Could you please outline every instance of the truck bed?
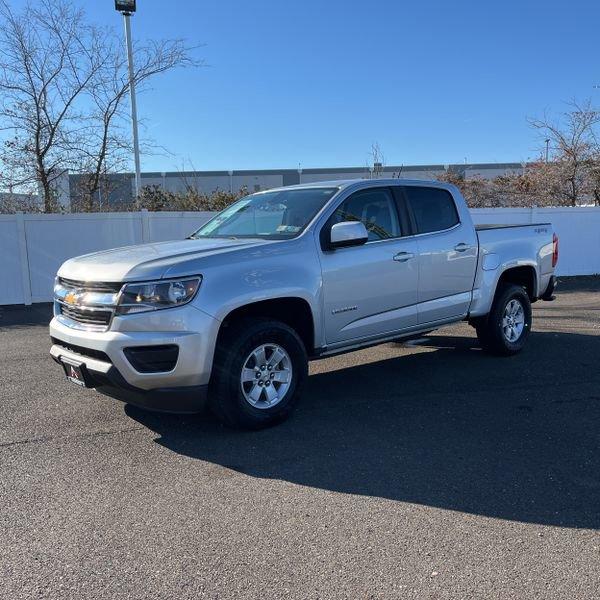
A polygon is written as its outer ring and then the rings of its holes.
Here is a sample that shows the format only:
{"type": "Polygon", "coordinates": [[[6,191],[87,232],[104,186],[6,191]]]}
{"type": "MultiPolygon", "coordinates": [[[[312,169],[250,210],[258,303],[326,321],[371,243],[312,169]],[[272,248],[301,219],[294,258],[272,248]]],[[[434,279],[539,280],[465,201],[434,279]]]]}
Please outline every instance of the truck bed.
{"type": "Polygon", "coordinates": [[[484,224],[475,226],[479,244],[480,258],[475,287],[485,288],[484,278],[504,267],[501,265],[510,265],[531,266],[535,271],[537,278],[532,294],[540,297],[547,288],[554,270],[552,265],[553,249],[553,234],[552,225],[548,223],[528,223],[524,224],[484,224]]]}

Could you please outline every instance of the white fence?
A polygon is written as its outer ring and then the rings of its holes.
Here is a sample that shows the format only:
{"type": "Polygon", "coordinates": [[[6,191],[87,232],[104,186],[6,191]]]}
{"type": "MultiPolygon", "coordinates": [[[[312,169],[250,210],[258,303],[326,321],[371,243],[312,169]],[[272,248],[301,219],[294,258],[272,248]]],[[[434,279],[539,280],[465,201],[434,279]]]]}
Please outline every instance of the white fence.
{"type": "Polygon", "coordinates": [[[153,213],[142,211],[133,213],[103,213],[56,215],[21,214],[5,216],[0,215],[0,305],[15,304],[26,304],[51,301],[55,274],[61,263],[72,257],[100,250],[149,242],[183,239],[208,220],[212,214],[207,212],[163,212],[153,213]]]}
{"type": "MultiPolygon", "coordinates": [[[[185,212],[173,213],[164,212],[154,213],[143,211],[135,213],[105,213],[58,215],[44,215],[24,214],[0,216],[0,305],[46,302],[51,300],[54,276],[61,263],[71,257],[99,250],[135,244],[184,238],[209,219],[212,213],[185,212]]],[[[558,274],[567,275],[600,274],[600,208],[514,209],[476,209],[471,212],[476,223],[513,223],[552,222],[560,237],[560,257],[558,274]]]]}

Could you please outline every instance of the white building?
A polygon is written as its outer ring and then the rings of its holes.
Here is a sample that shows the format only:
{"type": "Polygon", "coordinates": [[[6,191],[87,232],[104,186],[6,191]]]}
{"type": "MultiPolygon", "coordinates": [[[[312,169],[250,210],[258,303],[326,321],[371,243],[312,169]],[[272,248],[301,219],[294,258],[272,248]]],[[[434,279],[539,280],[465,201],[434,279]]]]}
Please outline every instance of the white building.
{"type": "MultiPolygon", "coordinates": [[[[192,188],[206,194],[219,190],[236,192],[245,187],[250,192],[265,190],[277,187],[311,182],[357,178],[369,178],[373,176],[368,167],[361,167],[298,169],[285,169],[177,172],[152,172],[142,173],[142,186],[156,186],[169,192],[180,192],[192,188]]],[[[492,179],[500,175],[511,173],[523,173],[522,163],[489,163],[487,164],[425,165],[411,166],[384,166],[381,177],[420,179],[434,179],[447,170],[470,177],[478,177],[492,179]]],[[[110,193],[98,198],[100,203],[126,204],[132,202],[134,197],[134,175],[130,173],[110,175],[110,193]]],[[[61,205],[76,200],[79,175],[70,175],[68,185],[61,184],[61,205]]]]}

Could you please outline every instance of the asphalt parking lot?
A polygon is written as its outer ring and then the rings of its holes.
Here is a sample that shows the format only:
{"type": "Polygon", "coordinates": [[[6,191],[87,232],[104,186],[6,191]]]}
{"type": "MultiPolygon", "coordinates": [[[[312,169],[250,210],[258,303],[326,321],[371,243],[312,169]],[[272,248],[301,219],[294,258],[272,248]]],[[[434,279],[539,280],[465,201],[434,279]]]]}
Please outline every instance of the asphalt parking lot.
{"type": "Polygon", "coordinates": [[[314,363],[303,403],[290,421],[267,431],[246,434],[225,429],[209,416],[179,417],[147,413],[69,384],[48,355],[48,307],[0,310],[0,566],[3,598],[111,599],[116,598],[437,598],[599,598],[600,586],[600,277],[564,281],[556,302],[535,304],[534,331],[524,353],[508,360],[486,356],[478,349],[472,328],[463,324],[434,333],[421,343],[404,346],[390,344],[314,363]]]}

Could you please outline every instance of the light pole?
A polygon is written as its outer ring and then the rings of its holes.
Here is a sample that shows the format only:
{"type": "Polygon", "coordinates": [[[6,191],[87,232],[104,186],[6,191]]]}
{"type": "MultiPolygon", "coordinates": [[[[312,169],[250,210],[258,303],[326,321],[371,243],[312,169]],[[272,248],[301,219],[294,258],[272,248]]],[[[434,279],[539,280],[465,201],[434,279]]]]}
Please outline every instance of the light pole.
{"type": "Polygon", "coordinates": [[[141,169],[138,127],[137,106],[135,84],[135,79],[132,42],[130,18],[132,14],[136,12],[136,0],[115,0],[115,9],[122,14],[124,19],[126,42],[128,57],[129,79],[131,109],[132,131],[134,150],[135,172],[135,194],[137,199],[141,191],[141,169]]]}
{"type": "Polygon", "coordinates": [[[545,161],[547,165],[549,158],[549,147],[550,139],[546,139],[545,142],[546,146],[545,157],[545,161]]]}

